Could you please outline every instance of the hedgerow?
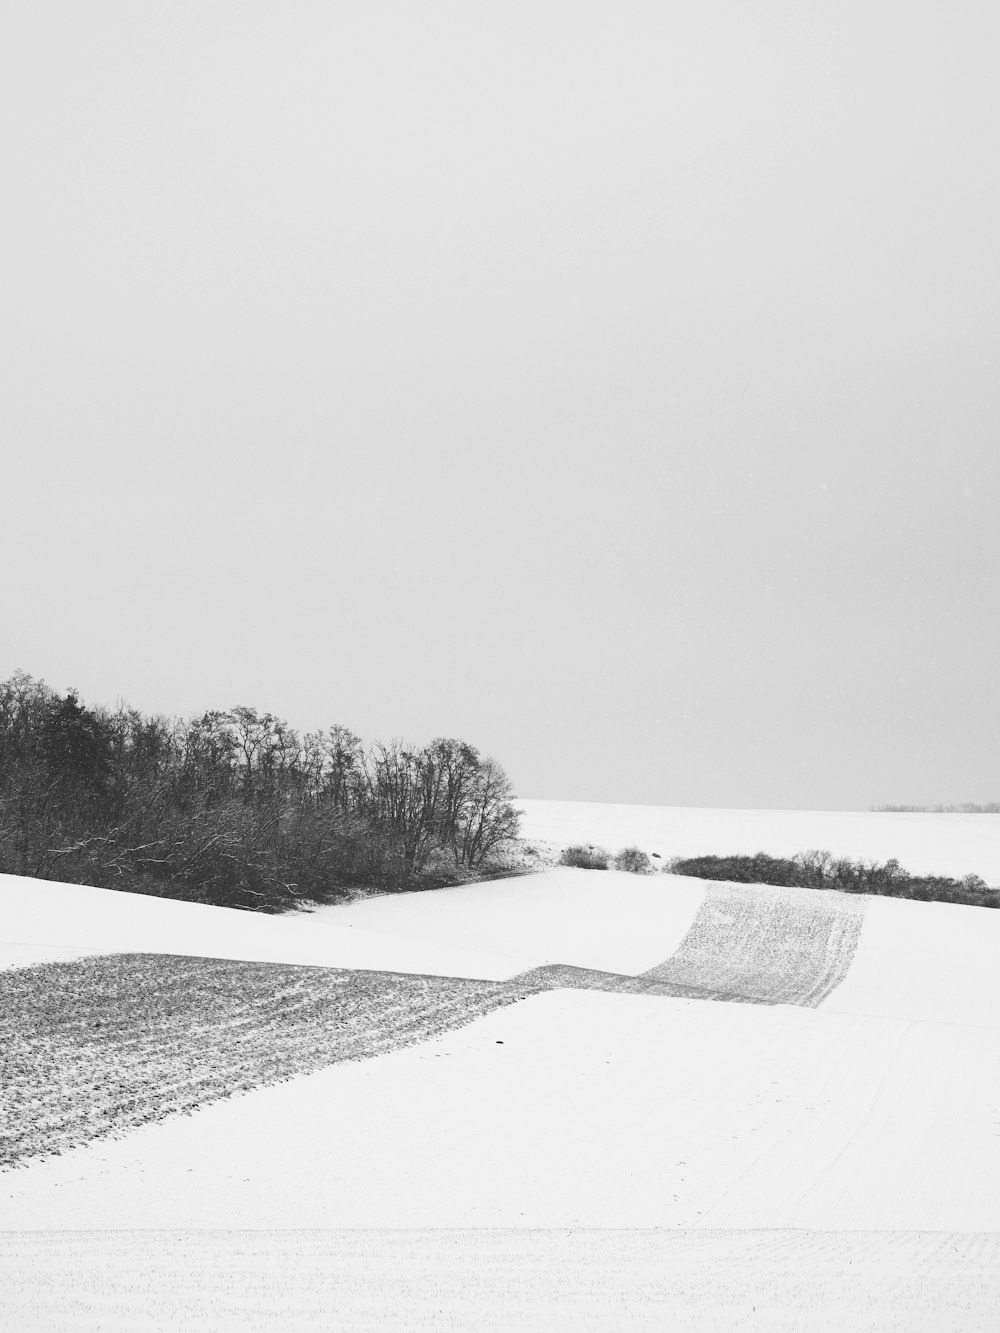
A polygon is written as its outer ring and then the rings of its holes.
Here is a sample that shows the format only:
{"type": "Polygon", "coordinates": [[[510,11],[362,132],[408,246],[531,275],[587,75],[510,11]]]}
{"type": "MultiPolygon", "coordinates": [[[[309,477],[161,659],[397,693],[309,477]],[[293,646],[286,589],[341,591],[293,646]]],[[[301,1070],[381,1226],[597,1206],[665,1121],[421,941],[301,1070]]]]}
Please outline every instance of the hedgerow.
{"type": "Polygon", "coordinates": [[[995,908],[1000,908],[1000,890],[991,888],[978,875],[968,875],[961,879],[942,876],[912,876],[894,858],[884,862],[839,858],[826,851],[815,850],[797,854],[791,858],[774,857],[762,852],[752,855],[707,855],[671,860],[664,869],[668,873],[719,881],[832,889],[846,892],[995,908]]]}

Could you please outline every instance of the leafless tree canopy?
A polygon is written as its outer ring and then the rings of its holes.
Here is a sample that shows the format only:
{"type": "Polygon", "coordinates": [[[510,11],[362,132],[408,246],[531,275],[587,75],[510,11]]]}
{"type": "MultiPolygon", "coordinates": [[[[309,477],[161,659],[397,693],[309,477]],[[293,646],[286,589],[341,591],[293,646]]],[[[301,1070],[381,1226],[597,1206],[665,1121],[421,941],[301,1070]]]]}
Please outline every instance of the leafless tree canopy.
{"type": "Polygon", "coordinates": [[[135,890],[216,903],[276,910],[296,899],[329,899],[358,884],[421,888],[477,874],[519,830],[511,783],[499,764],[460,739],[438,738],[418,748],[397,741],[367,745],[342,725],[300,735],[282,719],[244,705],[186,720],[144,715],[122,704],[114,710],[86,707],[72,689],[63,696],[21,671],[0,685],[0,868],[2,872],[135,890]]]}

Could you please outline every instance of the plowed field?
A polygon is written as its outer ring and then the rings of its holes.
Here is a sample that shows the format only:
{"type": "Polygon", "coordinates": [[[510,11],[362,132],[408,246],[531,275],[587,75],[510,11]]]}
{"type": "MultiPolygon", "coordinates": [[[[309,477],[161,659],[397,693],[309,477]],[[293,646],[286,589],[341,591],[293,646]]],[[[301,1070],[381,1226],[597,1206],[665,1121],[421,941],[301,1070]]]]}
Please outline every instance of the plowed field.
{"type": "Polygon", "coordinates": [[[636,977],[563,963],[542,965],[503,982],[149,954],[122,954],[0,972],[0,1167],[62,1151],[230,1096],[348,1060],[364,1058],[426,1040],[540,991],[564,988],[762,1004],[818,1005],[846,975],[862,925],[864,900],[837,894],[712,885],[687,934],[672,958],[636,977]]]}
{"type": "Polygon", "coordinates": [[[865,899],[837,893],[712,884],[690,930],[676,952],[665,962],[643,974],[643,979],[660,983],[664,993],[695,998],[816,1007],[844,980],[855,954],[864,918],[865,899]]]}
{"type": "Polygon", "coordinates": [[[54,1153],[223,1098],[342,1061],[362,1058],[432,1037],[521,998],[538,987],[517,982],[501,983],[155,955],[116,955],[0,972],[0,1166],[54,1153]]]}

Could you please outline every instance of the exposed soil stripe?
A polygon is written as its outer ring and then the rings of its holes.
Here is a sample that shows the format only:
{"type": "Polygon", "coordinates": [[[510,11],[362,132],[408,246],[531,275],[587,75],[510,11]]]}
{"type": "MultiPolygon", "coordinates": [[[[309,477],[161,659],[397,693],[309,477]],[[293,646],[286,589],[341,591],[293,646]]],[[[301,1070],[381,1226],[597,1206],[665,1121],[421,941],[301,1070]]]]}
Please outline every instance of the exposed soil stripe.
{"type": "Polygon", "coordinates": [[[245,1091],[346,1060],[361,1059],[433,1037],[540,990],[539,985],[516,980],[496,982],[159,955],[121,954],[0,972],[0,1167],[75,1146],[245,1091]]]}
{"type": "Polygon", "coordinates": [[[865,898],[838,893],[712,883],[685,939],[670,958],[640,977],[668,988],[658,993],[740,1002],[817,1007],[844,980],[854,956],[863,923],[865,898]]]}

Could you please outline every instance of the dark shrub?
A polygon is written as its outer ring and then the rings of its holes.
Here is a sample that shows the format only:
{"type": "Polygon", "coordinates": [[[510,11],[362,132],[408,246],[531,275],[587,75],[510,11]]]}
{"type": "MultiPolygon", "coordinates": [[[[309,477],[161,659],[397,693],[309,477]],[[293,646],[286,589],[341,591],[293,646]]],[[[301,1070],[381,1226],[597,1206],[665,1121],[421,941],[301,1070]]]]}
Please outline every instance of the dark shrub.
{"type": "Polygon", "coordinates": [[[610,853],[603,849],[592,845],[575,845],[565,849],[560,858],[560,864],[577,868],[600,870],[607,870],[611,858],[610,853]]]}
{"type": "Polygon", "coordinates": [[[614,857],[614,869],[636,874],[651,874],[653,868],[649,856],[641,849],[637,847],[625,847],[614,857]]]}

